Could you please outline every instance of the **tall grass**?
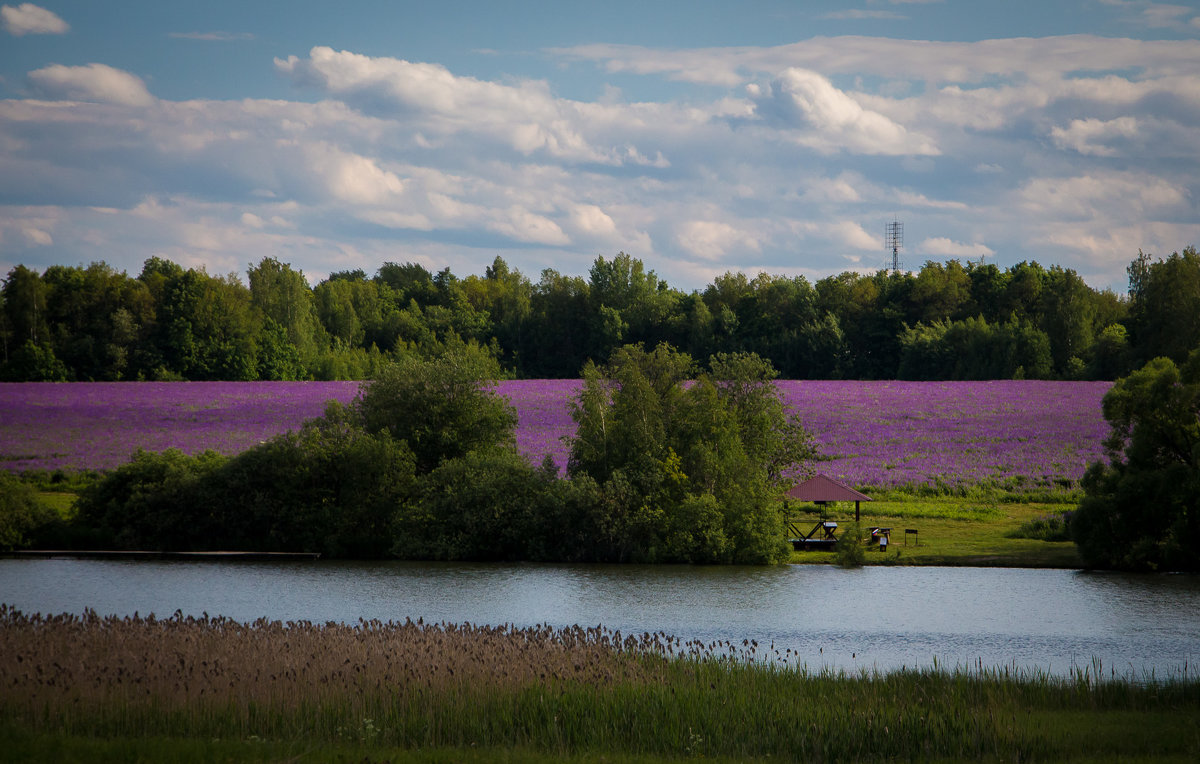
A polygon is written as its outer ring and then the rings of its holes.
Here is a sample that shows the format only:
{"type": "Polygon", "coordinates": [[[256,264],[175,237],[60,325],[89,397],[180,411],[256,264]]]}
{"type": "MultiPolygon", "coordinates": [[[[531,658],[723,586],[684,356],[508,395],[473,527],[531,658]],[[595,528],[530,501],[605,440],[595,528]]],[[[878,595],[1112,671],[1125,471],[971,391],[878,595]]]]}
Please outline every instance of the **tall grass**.
{"type": "Polygon", "coordinates": [[[1099,665],[1063,678],[980,667],[973,672],[926,670],[852,674],[805,669],[802,656],[767,644],[682,642],[662,634],[622,635],[599,627],[558,629],[362,621],[356,625],[258,621],[247,625],[221,618],[57,616],[27,615],[0,605],[0,718],[28,733],[99,736],[110,738],[264,739],[405,748],[498,747],[567,754],[590,751],[675,756],[777,757],[831,761],[949,758],[1028,760],[1095,754],[1156,753],[1185,757],[1200,753],[1200,682],[1184,677],[1141,683],[1105,678],[1099,665]]]}

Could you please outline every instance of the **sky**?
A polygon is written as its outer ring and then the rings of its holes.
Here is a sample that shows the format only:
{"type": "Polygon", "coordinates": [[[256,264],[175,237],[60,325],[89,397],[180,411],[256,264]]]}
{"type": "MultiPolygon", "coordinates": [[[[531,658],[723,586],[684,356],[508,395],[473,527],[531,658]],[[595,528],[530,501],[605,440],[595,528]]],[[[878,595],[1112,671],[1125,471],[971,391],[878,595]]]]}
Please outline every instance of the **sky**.
{"type": "Polygon", "coordinates": [[[1110,0],[859,0],[853,3],[695,0],[575,2],[218,0],[203,2],[49,0],[0,6],[0,271],[104,261],[135,276],[152,255],[217,274],[239,273],[268,255],[293,265],[315,284],[333,272],[408,262],[459,275],[481,274],[497,255],[536,282],[545,268],[585,277],[596,257],[628,252],[676,288],[694,291],[728,271],[820,278],[850,270],[869,274],[891,264],[884,226],[903,223],[902,266],[952,259],[1010,266],[1027,259],[1076,270],[1092,287],[1126,291],[1126,267],[1140,250],[1162,256],[1200,242],[1200,4],[1110,0]]]}

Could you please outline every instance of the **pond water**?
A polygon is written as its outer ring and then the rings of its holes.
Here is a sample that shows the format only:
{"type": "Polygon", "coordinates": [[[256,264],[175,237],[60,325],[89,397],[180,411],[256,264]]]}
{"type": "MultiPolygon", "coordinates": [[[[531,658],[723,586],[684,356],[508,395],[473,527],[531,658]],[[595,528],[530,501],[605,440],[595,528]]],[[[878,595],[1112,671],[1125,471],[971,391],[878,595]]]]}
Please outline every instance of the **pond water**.
{"type": "Polygon", "coordinates": [[[809,668],[891,669],[919,666],[1013,668],[1059,674],[1100,665],[1104,674],[1139,679],[1200,674],[1200,576],[1172,575],[1137,576],[1061,570],[912,567],[869,567],[851,571],[825,566],[727,567],[301,562],[269,563],[110,561],[59,559],[36,560],[0,560],[0,601],[29,613],[79,613],[90,607],[100,614],[221,615],[245,622],[257,619],[356,622],[361,619],[517,625],[602,626],[628,634],[663,632],[687,640],[758,640],[760,653],[793,650],[809,668]]]}

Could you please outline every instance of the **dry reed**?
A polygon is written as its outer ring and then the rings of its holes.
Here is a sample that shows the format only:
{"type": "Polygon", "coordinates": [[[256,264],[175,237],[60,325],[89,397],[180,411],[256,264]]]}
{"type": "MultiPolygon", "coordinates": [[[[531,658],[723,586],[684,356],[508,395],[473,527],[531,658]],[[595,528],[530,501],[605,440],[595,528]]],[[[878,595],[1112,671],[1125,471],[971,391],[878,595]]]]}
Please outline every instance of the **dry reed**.
{"type": "Polygon", "coordinates": [[[655,681],[653,661],[629,659],[674,653],[678,642],[662,634],[627,637],[600,627],[555,629],[547,626],[531,628],[442,623],[361,621],[355,625],[260,620],[246,624],[222,617],[188,617],[177,611],[171,618],[98,616],[93,610],[81,615],[29,615],[0,604],[0,699],[8,705],[18,698],[29,707],[77,706],[96,707],[119,701],[149,700],[165,711],[191,706],[205,700],[290,710],[302,702],[337,700],[372,689],[386,692],[394,701],[417,691],[445,691],[460,687],[511,689],[557,680],[593,684],[655,681]]]}
{"type": "Polygon", "coordinates": [[[1200,685],[1192,679],[1148,685],[1103,681],[1099,670],[1063,679],[979,671],[974,674],[917,671],[853,675],[808,672],[794,653],[756,644],[682,642],[662,634],[623,635],[599,627],[566,629],[361,621],[356,624],[260,621],[246,624],[220,617],[101,617],[89,610],[82,615],[29,615],[0,604],[0,721],[31,732],[123,738],[162,734],[182,739],[324,740],[407,747],[509,746],[555,752],[606,750],[670,755],[805,756],[826,760],[964,758],[1052,758],[1083,750],[1134,752],[1149,744],[1184,756],[1200,752],[1200,685]]]}

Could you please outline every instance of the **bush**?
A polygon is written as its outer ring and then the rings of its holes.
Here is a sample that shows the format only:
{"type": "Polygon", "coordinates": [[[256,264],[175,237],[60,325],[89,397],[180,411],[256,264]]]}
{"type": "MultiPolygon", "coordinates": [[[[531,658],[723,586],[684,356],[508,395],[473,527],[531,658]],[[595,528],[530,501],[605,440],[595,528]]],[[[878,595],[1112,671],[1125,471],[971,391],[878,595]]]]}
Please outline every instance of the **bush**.
{"type": "Polygon", "coordinates": [[[534,468],[513,448],[495,447],[471,452],[461,457],[445,461],[421,480],[416,496],[405,504],[396,517],[394,554],[405,559],[513,560],[552,559],[557,557],[556,530],[551,518],[544,512],[548,491],[546,476],[534,468]]]}
{"type": "Polygon", "coordinates": [[[55,523],[58,519],[57,513],[40,502],[33,486],[24,482],[19,478],[6,471],[0,470],[0,551],[7,551],[24,548],[28,545],[39,530],[55,523]]]}
{"type": "Polygon", "coordinates": [[[864,566],[866,558],[866,551],[861,539],[861,528],[858,522],[849,524],[844,528],[835,548],[835,563],[839,566],[845,568],[855,568],[864,566]]]}
{"type": "Polygon", "coordinates": [[[1073,513],[1067,510],[1066,512],[1040,516],[1024,523],[1015,530],[1008,534],[1008,538],[1025,538],[1053,542],[1063,542],[1071,540],[1070,522],[1073,513]]]}
{"type": "Polygon", "coordinates": [[[177,449],[169,449],[161,453],[137,451],[130,462],[119,467],[81,493],[77,506],[77,520],[95,543],[118,549],[168,550],[172,551],[206,549],[213,540],[221,538],[221,526],[209,510],[205,495],[209,479],[227,459],[212,450],[192,457],[177,449]]]}

